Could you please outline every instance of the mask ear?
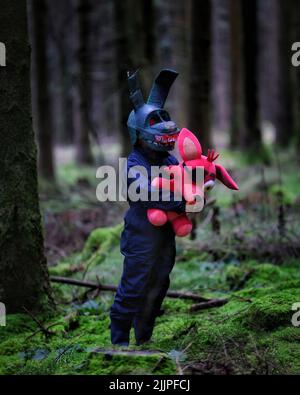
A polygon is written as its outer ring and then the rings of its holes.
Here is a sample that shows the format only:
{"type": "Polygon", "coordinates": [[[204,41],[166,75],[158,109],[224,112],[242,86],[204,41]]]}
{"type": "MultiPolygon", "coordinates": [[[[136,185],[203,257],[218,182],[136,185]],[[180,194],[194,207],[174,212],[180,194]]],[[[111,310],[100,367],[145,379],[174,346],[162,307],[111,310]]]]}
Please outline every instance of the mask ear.
{"type": "Polygon", "coordinates": [[[218,164],[215,165],[216,169],[216,178],[221,181],[224,185],[231,189],[235,190],[239,190],[238,186],[237,185],[226,170],[225,169],[225,168],[218,164]]]}
{"type": "Polygon", "coordinates": [[[202,150],[201,145],[195,135],[187,129],[183,128],[180,133],[178,139],[178,148],[181,156],[184,161],[187,161],[196,159],[200,159],[202,154],[202,150]]]}

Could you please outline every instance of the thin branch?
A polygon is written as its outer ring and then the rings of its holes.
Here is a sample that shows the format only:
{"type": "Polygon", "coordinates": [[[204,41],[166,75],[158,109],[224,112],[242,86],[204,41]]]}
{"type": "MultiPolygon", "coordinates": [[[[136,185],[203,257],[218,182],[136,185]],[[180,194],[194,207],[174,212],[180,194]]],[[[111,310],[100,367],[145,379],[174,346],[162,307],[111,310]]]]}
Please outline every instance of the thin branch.
{"type": "MultiPolygon", "coordinates": [[[[114,285],[105,285],[98,283],[87,281],[83,281],[75,279],[63,277],[50,276],[50,281],[52,282],[83,287],[90,288],[96,290],[116,292],[118,287],[114,285]]],[[[210,300],[199,295],[188,292],[168,291],[167,296],[171,298],[187,299],[196,301],[201,302],[209,302],[210,300]]]]}
{"type": "Polygon", "coordinates": [[[228,300],[226,299],[213,299],[208,301],[196,304],[194,304],[190,307],[190,311],[193,312],[205,309],[216,307],[220,307],[228,303],[228,300]]]}
{"type": "MultiPolygon", "coordinates": [[[[50,331],[49,330],[49,326],[48,328],[43,325],[27,308],[23,306],[23,310],[27,313],[38,326],[41,329],[38,331],[36,331],[33,335],[37,334],[40,330],[46,337],[48,337],[54,334],[54,332],[50,331]]],[[[53,324],[52,326],[54,326],[53,324]]]]}

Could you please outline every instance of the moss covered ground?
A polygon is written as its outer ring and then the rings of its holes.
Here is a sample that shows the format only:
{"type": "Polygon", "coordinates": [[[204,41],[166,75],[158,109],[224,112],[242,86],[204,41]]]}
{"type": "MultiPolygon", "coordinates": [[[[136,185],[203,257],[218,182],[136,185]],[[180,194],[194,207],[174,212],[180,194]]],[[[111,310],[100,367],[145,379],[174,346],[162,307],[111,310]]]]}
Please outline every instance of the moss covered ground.
{"type": "MultiPolygon", "coordinates": [[[[227,168],[240,168],[235,174],[242,183],[238,198],[218,186],[214,192],[218,199],[219,214],[213,218],[213,208],[207,208],[199,218],[195,240],[184,239],[178,240],[176,264],[171,276],[171,289],[194,292],[208,298],[226,298],[229,302],[224,306],[190,313],[192,301],[166,298],[163,306],[164,314],[158,318],[151,343],[139,347],[135,345],[133,333],[129,349],[114,347],[110,344],[109,311],[114,295],[110,292],[98,292],[68,285],[52,284],[58,310],[53,314],[36,317],[41,325],[27,314],[8,315],[6,327],[0,327],[0,374],[86,374],[90,375],[111,374],[300,374],[300,326],[292,326],[293,303],[300,302],[300,291],[299,172],[288,167],[290,162],[282,158],[281,181],[275,166],[263,169],[261,165],[243,163],[243,159],[232,161],[232,155],[227,157],[225,152],[223,157],[227,168]],[[283,204],[284,216],[280,209],[283,204]]],[[[58,263],[50,266],[50,275],[63,276],[107,284],[118,284],[122,269],[122,258],[119,251],[119,240],[122,229],[121,225],[99,228],[90,233],[83,248],[78,251],[60,258],[58,263]]],[[[65,166],[59,174],[59,181],[66,186],[65,196],[75,196],[82,205],[83,197],[70,192],[84,190],[77,185],[84,175],[73,173],[73,167],[65,166]],[[76,179],[76,184],[65,182],[64,177],[69,180],[76,179]]],[[[55,196],[43,209],[45,213],[60,210],[61,196],[55,196]]],[[[64,210],[70,207],[78,209],[76,202],[68,202],[64,210]]],[[[94,184],[89,191],[89,200],[94,194],[94,184]]],[[[111,206],[114,215],[119,216],[116,207],[111,206]]]]}
{"type": "MultiPolygon", "coordinates": [[[[191,291],[207,297],[227,298],[229,302],[225,306],[192,313],[188,312],[192,302],[166,298],[164,304],[164,314],[158,318],[152,341],[143,347],[136,347],[132,336],[132,344],[127,351],[111,346],[110,342],[108,310],[112,302],[113,294],[107,292],[97,295],[87,294],[80,288],[54,284],[55,297],[58,303],[58,310],[55,315],[38,317],[42,324],[50,333],[46,334],[39,330],[39,326],[27,315],[8,315],[6,327],[0,329],[0,374],[166,374],[181,373],[192,374],[300,374],[300,328],[292,325],[292,305],[300,300],[300,260],[291,260],[280,266],[251,260],[226,262],[222,261],[211,262],[200,259],[198,254],[180,254],[172,275],[172,288],[191,291]]],[[[116,283],[120,277],[122,262],[118,246],[121,226],[113,228],[95,230],[89,238],[82,252],[50,269],[53,275],[70,276],[81,279],[84,275],[86,280],[97,278],[104,283],[116,283]],[[87,275],[82,265],[83,261],[89,268],[87,275]]],[[[178,251],[187,251],[183,246],[190,241],[180,241],[178,251]]]]}

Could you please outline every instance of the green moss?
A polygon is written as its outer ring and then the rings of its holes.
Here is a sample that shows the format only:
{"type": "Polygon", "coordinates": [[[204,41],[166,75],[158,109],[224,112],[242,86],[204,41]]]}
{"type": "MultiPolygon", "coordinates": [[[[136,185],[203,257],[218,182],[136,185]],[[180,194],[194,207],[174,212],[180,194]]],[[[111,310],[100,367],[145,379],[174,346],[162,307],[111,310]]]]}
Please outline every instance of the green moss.
{"type": "MultiPolygon", "coordinates": [[[[235,374],[274,374],[299,372],[299,328],[291,327],[292,304],[300,300],[300,286],[299,261],[288,262],[280,266],[252,261],[226,263],[222,262],[207,262],[200,259],[196,249],[192,249],[193,253],[181,254],[172,274],[172,288],[196,292],[207,297],[226,297],[230,301],[222,307],[190,313],[189,309],[193,301],[166,298],[163,305],[164,314],[158,317],[151,342],[141,347],[135,346],[133,330],[131,336],[130,355],[118,354],[112,356],[107,353],[96,353],[95,349],[120,350],[110,344],[109,311],[114,295],[108,292],[101,293],[96,299],[87,303],[81,296],[86,290],[55,284],[55,295],[65,301],[69,298],[68,303],[60,305],[55,317],[38,317],[46,326],[56,324],[50,328],[55,334],[47,338],[40,332],[32,336],[38,327],[27,315],[8,315],[6,328],[0,329],[0,374],[9,374],[170,374],[178,373],[178,369],[186,367],[185,373],[189,373],[191,364],[196,363],[202,374],[230,373],[235,374]],[[145,350],[144,355],[133,353],[137,350],[145,350]],[[77,303],[69,304],[76,297],[77,303]]],[[[122,257],[119,250],[120,227],[97,230],[91,234],[82,253],[73,256],[56,268],[56,274],[81,277],[76,265],[83,262],[90,265],[86,279],[93,281],[98,277],[104,283],[118,283],[122,268],[122,257]]]]}
{"type": "Polygon", "coordinates": [[[123,223],[115,227],[107,228],[103,228],[95,229],[90,235],[84,247],[83,251],[81,255],[81,259],[86,262],[86,265],[89,269],[95,266],[100,264],[108,257],[112,250],[118,246],[120,241],[120,236],[123,229],[123,223]]]}
{"type": "Polygon", "coordinates": [[[17,353],[20,349],[24,348],[25,344],[25,339],[23,339],[23,337],[13,337],[9,338],[5,341],[1,343],[0,350],[0,355],[4,356],[5,355],[13,355],[17,353]]]}
{"type": "MultiPolygon", "coordinates": [[[[55,334],[46,340],[41,333],[31,338],[29,337],[32,333],[28,330],[20,335],[8,337],[6,341],[2,342],[0,350],[1,374],[24,374],[29,375],[46,374],[144,374],[153,370],[157,374],[171,374],[176,372],[176,367],[173,361],[165,355],[159,353],[140,356],[130,355],[107,357],[103,354],[93,352],[100,347],[110,350],[119,348],[111,346],[108,314],[92,315],[85,311],[75,314],[79,321],[77,329],[70,329],[69,318],[55,317],[57,322],[63,323],[55,327],[55,334]]],[[[13,319],[13,315],[8,317],[13,319]]],[[[131,349],[135,349],[134,345],[131,349]]]]}
{"type": "Polygon", "coordinates": [[[271,330],[283,326],[291,325],[292,305],[300,300],[300,290],[281,290],[261,297],[254,301],[253,302],[250,307],[244,321],[248,326],[266,330],[271,330]]]}
{"type": "Polygon", "coordinates": [[[98,348],[110,350],[119,348],[110,345],[109,320],[107,311],[97,313],[92,311],[82,310],[71,311],[65,316],[54,317],[51,321],[60,324],[53,328],[55,334],[46,341],[42,333],[26,341],[35,328],[26,326],[19,321],[20,326],[15,335],[9,336],[2,342],[0,350],[1,374],[15,373],[20,374],[146,374],[153,372],[160,374],[176,374],[177,368],[173,355],[179,355],[182,367],[190,361],[210,361],[210,369],[213,374],[222,366],[228,364],[233,373],[264,373],[264,366],[261,361],[265,359],[271,367],[270,373],[284,372],[282,365],[287,364],[289,372],[294,372],[299,364],[296,360],[300,337],[299,329],[289,326],[291,317],[290,304],[298,296],[288,291],[276,291],[271,295],[256,296],[251,304],[239,299],[239,292],[235,293],[236,297],[231,298],[229,303],[222,307],[191,314],[187,311],[192,302],[168,299],[164,303],[165,314],[157,319],[152,341],[142,347],[131,346],[129,350],[161,350],[159,355],[130,356],[118,355],[112,357],[92,352],[98,348]],[[49,354],[40,360],[32,360],[39,350],[48,350],[49,354]],[[73,329],[70,323],[72,316],[78,322],[73,329]],[[25,353],[28,359],[20,358],[20,353],[25,353]]]}
{"type": "Polygon", "coordinates": [[[300,328],[298,327],[288,326],[290,327],[281,328],[277,330],[273,331],[272,335],[275,341],[280,340],[278,341],[295,342],[300,343],[300,328]]]}
{"type": "Polygon", "coordinates": [[[298,262],[293,265],[286,265],[281,267],[266,263],[260,263],[256,261],[248,261],[238,265],[227,265],[224,272],[226,281],[231,289],[238,289],[243,288],[241,295],[258,295],[262,295],[268,293],[273,289],[282,289],[297,288],[300,280],[300,272],[298,269],[298,262]]]}
{"type": "MultiPolygon", "coordinates": [[[[76,278],[82,279],[83,273],[87,271],[84,279],[94,281],[98,278],[103,282],[111,284],[118,282],[121,274],[123,258],[122,258],[119,245],[121,233],[123,229],[123,223],[114,227],[95,229],[90,235],[86,243],[82,252],[74,254],[59,264],[49,268],[50,274],[54,276],[72,276],[76,278]]],[[[72,289],[68,286],[56,286],[56,283],[54,289],[56,297],[61,302],[66,301],[72,297],[72,289]]],[[[111,302],[111,295],[105,294],[102,301],[108,306],[111,302]]],[[[82,289],[77,290],[79,294],[82,289]]]]}
{"type": "Polygon", "coordinates": [[[224,272],[227,284],[231,290],[237,290],[243,287],[248,280],[253,274],[255,269],[254,269],[252,265],[246,265],[240,266],[228,265],[225,270],[224,272]]]}
{"type": "Polygon", "coordinates": [[[87,241],[83,250],[82,259],[89,259],[95,252],[99,251],[107,253],[112,248],[119,244],[120,240],[120,236],[123,229],[123,223],[115,227],[95,229],[90,235],[87,241]]]}
{"type": "Polygon", "coordinates": [[[62,263],[55,266],[50,267],[49,269],[49,273],[54,276],[67,276],[71,274],[72,274],[72,265],[69,264],[71,263],[62,263]]]}
{"type": "Polygon", "coordinates": [[[174,314],[181,312],[181,313],[185,313],[187,310],[188,306],[192,304],[194,302],[180,299],[176,299],[166,298],[164,302],[163,307],[166,313],[171,315],[174,314]]]}
{"type": "Polygon", "coordinates": [[[20,358],[17,355],[9,356],[2,357],[0,353],[0,375],[11,375],[18,374],[22,368],[23,368],[24,364],[20,358]]]}
{"type": "Polygon", "coordinates": [[[74,162],[70,161],[69,163],[59,166],[57,170],[57,176],[59,181],[62,185],[66,185],[71,186],[75,185],[81,180],[85,180],[91,185],[96,185],[95,171],[92,167],[86,166],[77,166],[74,162]]]}
{"type": "Polygon", "coordinates": [[[31,331],[36,327],[36,324],[30,320],[29,320],[27,315],[23,314],[16,314],[12,315],[8,314],[6,318],[6,326],[4,327],[0,327],[0,340],[1,342],[9,336],[12,335],[16,335],[31,331]]]}
{"type": "Polygon", "coordinates": [[[141,356],[119,356],[121,355],[112,356],[97,354],[92,355],[87,366],[87,372],[90,374],[106,374],[110,375],[135,374],[140,375],[152,373],[155,374],[176,374],[176,365],[171,359],[158,353],[157,355],[141,356]]]}
{"type": "Polygon", "coordinates": [[[255,267],[253,271],[253,274],[247,283],[247,286],[254,287],[260,287],[264,286],[268,284],[274,284],[288,279],[291,277],[287,269],[283,270],[278,267],[271,264],[259,264],[255,263],[255,267]]]}

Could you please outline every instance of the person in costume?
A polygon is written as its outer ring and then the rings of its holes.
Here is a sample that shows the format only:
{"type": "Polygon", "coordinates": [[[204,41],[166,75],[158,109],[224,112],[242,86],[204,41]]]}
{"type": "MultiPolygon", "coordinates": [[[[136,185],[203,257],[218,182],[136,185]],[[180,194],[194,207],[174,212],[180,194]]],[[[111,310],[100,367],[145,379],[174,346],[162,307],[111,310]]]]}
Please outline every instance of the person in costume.
{"type": "MultiPolygon", "coordinates": [[[[121,236],[121,251],[124,257],[123,273],[117,291],[114,302],[110,310],[110,318],[111,340],[113,344],[124,346],[129,345],[130,329],[134,328],[136,343],[140,345],[150,340],[154,327],[156,318],[162,313],[161,305],[169,287],[169,277],[175,262],[176,249],[175,242],[175,234],[170,223],[158,227],[151,224],[148,219],[147,214],[148,209],[156,209],[181,213],[185,212],[186,204],[185,200],[176,200],[172,194],[168,202],[161,198],[157,201],[144,201],[140,200],[136,201],[129,200],[129,208],[124,219],[124,229],[121,236]]],[[[147,102],[145,104],[136,73],[128,76],[130,96],[134,108],[128,118],[128,128],[133,149],[128,158],[127,167],[127,173],[135,166],[143,166],[147,171],[146,177],[140,179],[141,187],[146,189],[150,198],[151,188],[151,166],[169,166],[178,164],[177,159],[168,152],[173,150],[180,130],[164,107],[170,88],[179,74],[175,71],[166,69],[161,71],[155,80],[147,102]]],[[[136,179],[128,177],[128,187],[136,179]]]]}

